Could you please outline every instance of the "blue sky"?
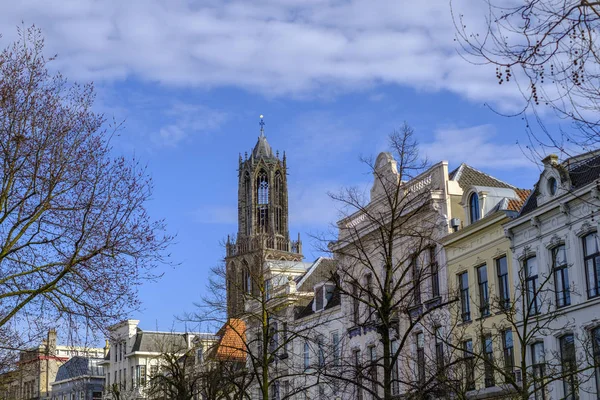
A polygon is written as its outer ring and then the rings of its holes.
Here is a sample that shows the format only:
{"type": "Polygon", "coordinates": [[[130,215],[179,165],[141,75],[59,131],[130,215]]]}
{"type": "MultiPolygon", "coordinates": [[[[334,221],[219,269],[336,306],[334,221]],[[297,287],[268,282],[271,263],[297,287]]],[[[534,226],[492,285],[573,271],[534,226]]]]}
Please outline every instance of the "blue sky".
{"type": "MultiPolygon", "coordinates": [[[[327,192],[351,185],[367,186],[371,176],[358,157],[376,154],[386,148],[386,135],[406,121],[415,129],[423,152],[434,162],[445,158],[453,168],[464,162],[522,188],[532,187],[539,173],[537,166],[526,159],[516,142],[525,140],[524,123],[518,118],[507,119],[491,111],[486,103],[502,111],[515,111],[522,102],[515,87],[496,84],[494,67],[470,65],[457,54],[449,1],[401,2],[390,0],[258,0],[254,1],[114,0],[24,0],[0,6],[0,28],[3,48],[15,37],[15,25],[37,24],[45,33],[47,53],[60,56],[52,65],[71,80],[95,82],[98,93],[97,109],[126,124],[114,143],[115,152],[134,155],[147,164],[156,188],[148,209],[155,218],[166,218],[170,232],[178,235],[171,251],[176,268],[164,268],[164,276],[158,283],[147,283],[139,290],[144,309],[134,315],[145,329],[171,330],[174,315],[191,310],[205,287],[209,269],[223,257],[222,239],[236,232],[238,154],[252,149],[259,133],[259,114],[265,114],[265,132],[272,147],[288,153],[291,235],[301,232],[308,260],[318,256],[308,235],[325,230],[338,218],[337,206],[328,199],[327,192]]],[[[476,30],[485,12],[485,1],[465,0],[454,2],[455,9],[468,12],[476,30]]]]}

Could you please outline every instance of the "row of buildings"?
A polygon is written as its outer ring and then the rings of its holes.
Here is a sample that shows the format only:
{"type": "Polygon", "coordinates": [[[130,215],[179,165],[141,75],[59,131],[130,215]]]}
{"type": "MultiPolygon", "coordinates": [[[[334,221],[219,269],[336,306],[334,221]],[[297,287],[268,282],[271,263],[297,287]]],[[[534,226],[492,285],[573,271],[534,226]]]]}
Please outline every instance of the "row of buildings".
{"type": "Polygon", "coordinates": [[[229,322],[243,320],[246,328],[235,347],[247,352],[247,366],[254,378],[252,397],[273,399],[479,398],[600,399],[600,246],[598,238],[600,195],[600,152],[592,152],[560,161],[554,154],[542,160],[543,170],[532,189],[518,188],[465,164],[452,171],[444,160],[414,175],[406,159],[395,160],[391,153],[381,153],[372,166],[374,180],[369,199],[361,203],[359,193],[350,191],[342,195],[343,206],[353,211],[337,222],[338,236],[328,244],[332,257],[304,262],[299,238],[291,241],[288,229],[287,175],[286,158],[273,153],[262,131],[252,154],[240,157],[238,199],[239,230],[236,238],[228,241],[226,255],[229,322]]]}
{"type": "Polygon", "coordinates": [[[134,319],[112,326],[105,349],[61,349],[53,332],[39,349],[23,355],[18,369],[2,378],[5,399],[50,398],[60,400],[174,398],[169,362],[189,369],[184,378],[196,381],[188,395],[195,399],[247,398],[256,399],[477,399],[490,398],[600,400],[600,245],[598,238],[600,199],[600,151],[560,160],[554,154],[545,158],[539,179],[531,189],[520,189],[465,164],[451,171],[446,161],[415,171],[405,158],[382,152],[372,165],[373,185],[366,201],[352,189],[339,196],[349,212],[337,222],[337,233],[327,244],[331,256],[305,262],[300,238],[290,239],[288,217],[287,159],[272,150],[262,130],[252,153],[239,159],[238,233],[227,241],[223,282],[226,287],[223,324],[216,334],[158,332],[142,331],[134,319]],[[165,376],[163,391],[150,390],[149,382],[165,376]]]}

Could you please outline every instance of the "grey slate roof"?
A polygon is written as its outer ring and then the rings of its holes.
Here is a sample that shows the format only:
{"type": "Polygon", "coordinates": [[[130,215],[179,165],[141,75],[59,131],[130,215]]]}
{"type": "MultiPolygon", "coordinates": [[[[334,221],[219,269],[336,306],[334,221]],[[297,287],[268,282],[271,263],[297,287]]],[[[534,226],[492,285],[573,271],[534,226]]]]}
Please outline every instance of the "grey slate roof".
{"type": "Polygon", "coordinates": [[[449,179],[458,181],[460,187],[464,190],[471,186],[481,186],[492,187],[509,188],[514,189],[514,186],[499,180],[466,164],[462,163],[458,168],[449,173],[449,179]]]}
{"type": "Polygon", "coordinates": [[[55,381],[57,382],[69,379],[86,376],[104,376],[104,372],[103,367],[97,364],[102,361],[102,359],[82,357],[80,356],[75,356],[70,359],[64,364],[59,367],[55,381]]]}
{"type": "Polygon", "coordinates": [[[185,335],[176,333],[152,332],[146,332],[139,330],[136,335],[136,339],[131,352],[139,351],[144,352],[179,352],[187,349],[187,344],[185,335]]]}
{"type": "Polygon", "coordinates": [[[261,158],[273,158],[273,153],[271,148],[266,138],[262,132],[261,133],[255,146],[252,154],[255,159],[261,158]]]}

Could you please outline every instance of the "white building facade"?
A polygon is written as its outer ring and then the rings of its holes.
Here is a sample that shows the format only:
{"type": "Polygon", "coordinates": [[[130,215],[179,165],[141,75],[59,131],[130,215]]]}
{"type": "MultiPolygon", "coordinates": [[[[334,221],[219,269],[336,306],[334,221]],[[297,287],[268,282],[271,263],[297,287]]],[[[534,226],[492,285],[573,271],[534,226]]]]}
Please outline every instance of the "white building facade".
{"type": "Polygon", "coordinates": [[[525,303],[519,310],[522,326],[528,323],[546,324],[547,328],[527,342],[528,365],[543,378],[544,374],[558,376],[562,373],[564,379],[553,379],[546,389],[536,390],[535,397],[539,399],[568,399],[595,400],[600,398],[600,370],[593,368],[593,359],[600,361],[600,264],[599,224],[600,194],[598,184],[600,177],[600,152],[584,154],[559,163],[558,157],[551,155],[543,160],[544,168],[532,194],[526,202],[518,218],[505,225],[506,234],[512,240],[514,286],[522,290],[525,303]],[[578,370],[577,374],[569,374],[569,367],[578,370]]]}

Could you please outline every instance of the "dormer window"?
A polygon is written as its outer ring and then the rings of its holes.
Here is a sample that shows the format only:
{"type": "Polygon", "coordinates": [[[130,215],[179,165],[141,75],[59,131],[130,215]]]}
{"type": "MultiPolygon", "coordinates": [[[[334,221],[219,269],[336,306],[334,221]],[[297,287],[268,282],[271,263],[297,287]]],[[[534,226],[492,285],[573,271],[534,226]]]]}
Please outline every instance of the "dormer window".
{"type": "Polygon", "coordinates": [[[476,192],[472,194],[471,194],[469,198],[470,223],[472,224],[474,223],[480,219],[480,215],[479,198],[478,194],[476,192]]]}
{"type": "Polygon", "coordinates": [[[558,184],[557,180],[553,177],[550,177],[547,181],[547,186],[549,194],[553,196],[556,194],[558,188],[558,184]]]}
{"type": "Polygon", "coordinates": [[[319,311],[323,310],[327,305],[327,303],[331,300],[335,286],[331,284],[318,285],[320,286],[315,287],[314,310],[319,311]]]}

